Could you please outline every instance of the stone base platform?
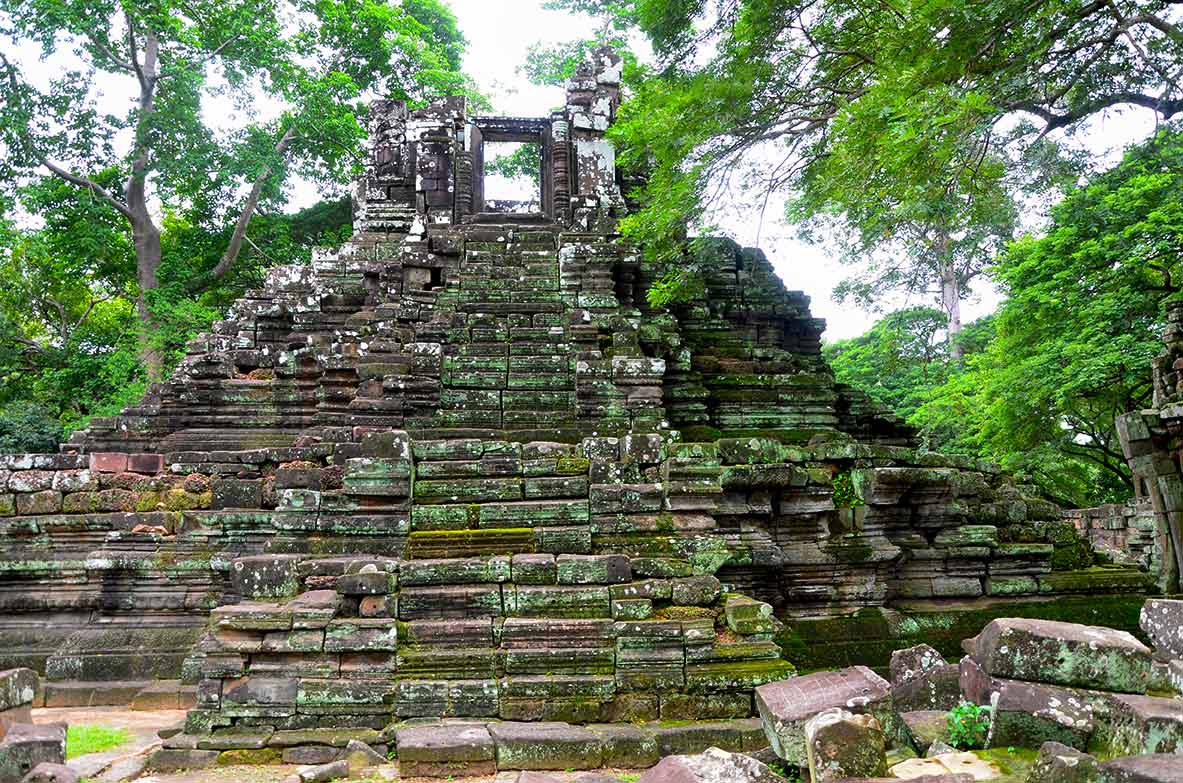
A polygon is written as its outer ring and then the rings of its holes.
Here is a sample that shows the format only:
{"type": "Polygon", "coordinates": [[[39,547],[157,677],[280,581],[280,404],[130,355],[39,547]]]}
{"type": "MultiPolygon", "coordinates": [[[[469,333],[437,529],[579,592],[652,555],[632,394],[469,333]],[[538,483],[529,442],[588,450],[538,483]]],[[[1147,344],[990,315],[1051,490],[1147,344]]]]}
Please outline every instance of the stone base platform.
{"type": "Polygon", "coordinates": [[[533,722],[449,720],[415,720],[393,724],[384,730],[356,729],[261,732],[249,735],[243,731],[205,736],[180,734],[167,738],[149,767],[178,766],[192,768],[220,763],[248,763],[255,757],[260,763],[326,761],[341,757],[351,739],[365,742],[378,751],[396,756],[403,776],[444,778],[487,775],[506,770],[588,770],[609,767],[631,769],[649,768],[668,755],[698,753],[712,746],[735,752],[753,752],[767,747],[767,739],[758,718],[717,721],[691,721],[577,725],[559,722],[533,722]]]}

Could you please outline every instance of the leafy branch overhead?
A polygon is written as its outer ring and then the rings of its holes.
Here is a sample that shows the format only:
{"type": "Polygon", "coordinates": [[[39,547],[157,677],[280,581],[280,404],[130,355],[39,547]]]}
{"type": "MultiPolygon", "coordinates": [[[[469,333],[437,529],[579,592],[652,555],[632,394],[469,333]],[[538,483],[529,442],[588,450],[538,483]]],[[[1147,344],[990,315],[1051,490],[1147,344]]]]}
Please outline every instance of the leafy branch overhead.
{"type": "MultiPolygon", "coordinates": [[[[10,186],[47,173],[90,195],[129,226],[134,245],[137,312],[146,332],[157,326],[151,302],[162,281],[161,213],[184,213],[192,222],[211,227],[234,226],[213,265],[189,270],[181,286],[192,295],[224,278],[249,243],[250,223],[259,210],[284,202],[284,182],[295,172],[322,183],[343,183],[357,170],[364,129],[363,96],[384,95],[421,103],[431,96],[470,90],[459,70],[464,41],[448,8],[436,0],[410,0],[396,5],[370,0],[291,1],[251,0],[141,4],[119,1],[5,0],[0,3],[0,79],[6,87],[0,100],[0,141],[7,150],[0,175],[10,186]],[[75,63],[73,69],[45,83],[39,76],[36,59],[75,63]],[[122,89],[129,97],[122,105],[98,92],[100,82],[104,92],[122,89]]],[[[145,337],[141,354],[152,375],[159,376],[163,359],[145,337]]]]}

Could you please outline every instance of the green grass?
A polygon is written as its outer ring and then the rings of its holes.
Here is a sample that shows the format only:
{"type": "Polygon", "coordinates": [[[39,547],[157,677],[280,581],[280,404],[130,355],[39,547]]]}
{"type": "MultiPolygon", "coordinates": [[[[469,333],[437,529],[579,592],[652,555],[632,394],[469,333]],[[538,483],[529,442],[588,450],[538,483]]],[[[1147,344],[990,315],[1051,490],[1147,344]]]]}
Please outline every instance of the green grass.
{"type": "Polygon", "coordinates": [[[67,732],[67,758],[74,758],[83,755],[115,749],[131,741],[131,733],[125,728],[115,728],[94,724],[69,725],[67,732]]]}

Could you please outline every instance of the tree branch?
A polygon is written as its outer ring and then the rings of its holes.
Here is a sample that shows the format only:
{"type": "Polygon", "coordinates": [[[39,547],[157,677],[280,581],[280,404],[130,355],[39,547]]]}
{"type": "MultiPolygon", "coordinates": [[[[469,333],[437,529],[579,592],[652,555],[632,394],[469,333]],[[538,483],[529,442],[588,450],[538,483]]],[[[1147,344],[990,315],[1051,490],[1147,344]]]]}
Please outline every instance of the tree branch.
{"type": "Polygon", "coordinates": [[[46,158],[41,161],[44,166],[61,179],[88,190],[101,198],[110,206],[130,220],[134,217],[128,207],[119,201],[107,190],[97,183],[85,177],[70,172],[58,166],[46,158]]]}
{"type": "MultiPolygon", "coordinates": [[[[240,253],[251,220],[265,185],[272,173],[272,166],[267,163],[257,175],[240,214],[226,250],[216,266],[203,281],[202,287],[207,286],[225,276],[240,253]]],[[[275,156],[282,156],[296,135],[296,129],[293,123],[286,131],[274,148],[275,156]]]]}

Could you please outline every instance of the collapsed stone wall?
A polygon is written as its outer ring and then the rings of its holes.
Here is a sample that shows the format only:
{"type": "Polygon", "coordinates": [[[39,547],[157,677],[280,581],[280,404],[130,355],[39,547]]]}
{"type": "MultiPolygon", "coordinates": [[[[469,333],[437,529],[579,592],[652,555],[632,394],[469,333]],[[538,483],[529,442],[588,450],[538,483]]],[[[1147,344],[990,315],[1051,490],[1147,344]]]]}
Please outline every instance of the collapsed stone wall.
{"type": "Polygon", "coordinates": [[[57,704],[123,699],[155,678],[186,676],[197,728],[237,731],[238,725],[325,729],[429,712],[546,717],[550,708],[583,720],[718,709],[735,716],[751,710],[750,688],[782,672],[772,618],[830,617],[906,599],[939,601],[1047,597],[1077,592],[1145,590],[1147,575],[1135,569],[1056,571],[1057,544],[1042,532],[1060,512],[992,465],[918,451],[909,428],[835,380],[820,355],[821,321],[810,316],[807,297],[786,290],[762,254],[722,241],[708,247],[703,296],[668,310],[654,310],[638,295],[653,273],[614,227],[625,206],[606,132],[618,100],[620,59],[601,50],[573,80],[565,109],[546,118],[471,118],[457,98],[415,111],[385,100],[371,109],[371,163],[357,190],[356,236],[340,250],[318,254],[310,266],[277,268],[190,349],[176,372],[133,407],[75,434],[60,455],[11,456],[0,508],[0,624],[4,661],[47,671],[46,699],[57,704]],[[481,189],[483,142],[508,138],[537,139],[543,150],[541,213],[491,212],[481,189]],[[293,611],[323,598],[332,605],[323,625],[298,627],[293,611]],[[387,592],[364,595],[347,588],[365,568],[387,580],[387,592]],[[536,669],[582,648],[563,677],[535,683],[536,669]],[[528,640],[513,634],[534,620],[528,640]],[[314,699],[303,679],[321,682],[314,699]]]}
{"type": "Polygon", "coordinates": [[[1118,563],[1137,565],[1152,574],[1160,573],[1162,553],[1157,535],[1158,525],[1154,510],[1148,498],[1143,498],[1137,501],[1121,504],[1108,504],[1093,508],[1064,510],[1064,518],[1071,522],[1077,531],[1099,551],[1118,563]]]}

